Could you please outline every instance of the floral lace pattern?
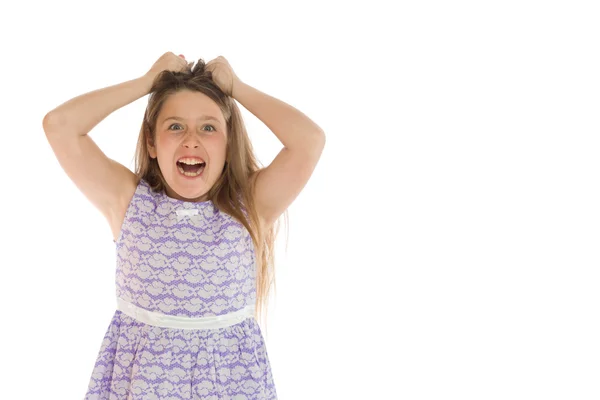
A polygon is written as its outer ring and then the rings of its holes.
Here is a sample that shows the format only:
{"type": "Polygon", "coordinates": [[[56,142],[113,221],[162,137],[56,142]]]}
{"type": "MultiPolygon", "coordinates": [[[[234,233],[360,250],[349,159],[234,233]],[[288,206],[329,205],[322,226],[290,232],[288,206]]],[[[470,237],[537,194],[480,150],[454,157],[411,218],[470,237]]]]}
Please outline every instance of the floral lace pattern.
{"type": "MultiPolygon", "coordinates": [[[[116,296],[140,307],[153,312],[174,316],[194,318],[229,314],[256,302],[256,270],[254,246],[249,233],[243,225],[230,215],[220,212],[211,201],[193,203],[171,198],[162,193],[154,193],[146,181],[141,180],[128,207],[116,245],[117,262],[116,275],[116,296]]],[[[130,400],[167,399],[277,399],[271,368],[261,330],[255,318],[247,318],[238,324],[216,329],[176,329],[145,324],[116,309],[105,335],[94,367],[85,399],[130,400]]]]}

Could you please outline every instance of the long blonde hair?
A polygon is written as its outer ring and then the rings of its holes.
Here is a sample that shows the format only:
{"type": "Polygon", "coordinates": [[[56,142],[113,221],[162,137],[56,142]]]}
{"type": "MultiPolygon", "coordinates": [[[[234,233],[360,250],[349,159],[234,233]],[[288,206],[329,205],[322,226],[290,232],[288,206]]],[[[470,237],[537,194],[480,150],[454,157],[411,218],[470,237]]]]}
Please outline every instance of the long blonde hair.
{"type": "MultiPolygon", "coordinates": [[[[139,179],[145,179],[155,192],[165,192],[166,182],[156,159],[150,157],[147,143],[156,144],[156,121],[163,105],[170,96],[182,90],[196,91],[205,94],[219,106],[226,122],[227,130],[226,161],[220,177],[208,192],[208,197],[219,210],[232,216],[245,226],[253,241],[256,251],[256,311],[255,316],[258,320],[267,309],[270,287],[276,290],[274,267],[274,243],[280,227],[280,218],[272,225],[262,228],[255,206],[253,193],[249,180],[250,175],[262,167],[256,158],[239,109],[234,99],[225,94],[213,81],[211,72],[205,70],[205,62],[200,58],[191,71],[174,72],[166,70],[160,73],[154,80],[139,135],[135,155],[135,173],[139,179]]],[[[284,215],[288,224],[288,213],[286,209],[284,215]]]]}

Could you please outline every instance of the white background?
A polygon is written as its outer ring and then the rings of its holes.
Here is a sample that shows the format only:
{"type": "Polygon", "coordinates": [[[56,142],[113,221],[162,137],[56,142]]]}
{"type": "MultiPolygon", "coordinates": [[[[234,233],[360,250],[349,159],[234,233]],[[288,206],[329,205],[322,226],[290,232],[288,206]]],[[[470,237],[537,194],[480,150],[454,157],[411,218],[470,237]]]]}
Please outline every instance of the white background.
{"type": "MultiPolygon", "coordinates": [[[[207,61],[224,55],[241,80],[300,109],[326,132],[326,147],[309,183],[289,209],[290,221],[287,251],[285,224],[278,239],[277,290],[272,296],[265,339],[280,400],[311,399],[598,399],[600,395],[599,248],[600,231],[599,150],[599,14],[591,1],[512,1],[324,2],[94,2],[2,3],[2,64],[1,152],[3,229],[1,271],[2,399],[83,399],[100,345],[116,306],[114,294],[116,256],[108,223],[62,171],[41,129],[44,114],[74,96],[142,76],[165,51],[207,61]]],[[[89,133],[105,154],[133,170],[134,151],[147,96],[109,115],[89,133]]],[[[258,158],[267,166],[283,146],[263,123],[241,107],[258,158]]]]}

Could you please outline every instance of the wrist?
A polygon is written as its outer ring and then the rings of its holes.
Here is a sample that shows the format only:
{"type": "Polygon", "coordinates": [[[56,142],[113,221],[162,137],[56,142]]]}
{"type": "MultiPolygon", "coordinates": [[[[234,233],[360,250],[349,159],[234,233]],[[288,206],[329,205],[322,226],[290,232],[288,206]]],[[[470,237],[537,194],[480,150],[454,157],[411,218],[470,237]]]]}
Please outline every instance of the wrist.
{"type": "Polygon", "coordinates": [[[154,84],[155,75],[147,73],[137,79],[143,84],[145,89],[146,89],[146,93],[149,93],[151,88],[152,88],[153,82],[154,84]]]}
{"type": "Polygon", "coordinates": [[[236,96],[245,84],[241,80],[237,79],[234,79],[232,86],[232,90],[231,97],[234,97],[232,98],[237,99],[236,96]]]}

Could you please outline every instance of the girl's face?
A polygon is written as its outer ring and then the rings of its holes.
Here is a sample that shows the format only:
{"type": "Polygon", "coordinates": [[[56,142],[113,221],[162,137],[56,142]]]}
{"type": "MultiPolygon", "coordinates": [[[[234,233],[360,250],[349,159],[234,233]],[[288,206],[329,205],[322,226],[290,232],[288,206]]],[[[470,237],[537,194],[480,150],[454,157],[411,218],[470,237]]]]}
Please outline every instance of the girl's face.
{"type": "Polygon", "coordinates": [[[180,200],[196,202],[208,200],[206,193],[218,179],[223,169],[226,158],[227,133],[225,120],[218,105],[203,93],[183,90],[172,95],[166,100],[158,116],[156,126],[156,147],[151,146],[148,142],[149,153],[152,158],[157,158],[160,169],[167,183],[166,192],[167,196],[180,200]],[[186,177],[179,172],[177,162],[183,156],[192,157],[198,157],[207,162],[200,176],[193,178],[186,177]]]}

